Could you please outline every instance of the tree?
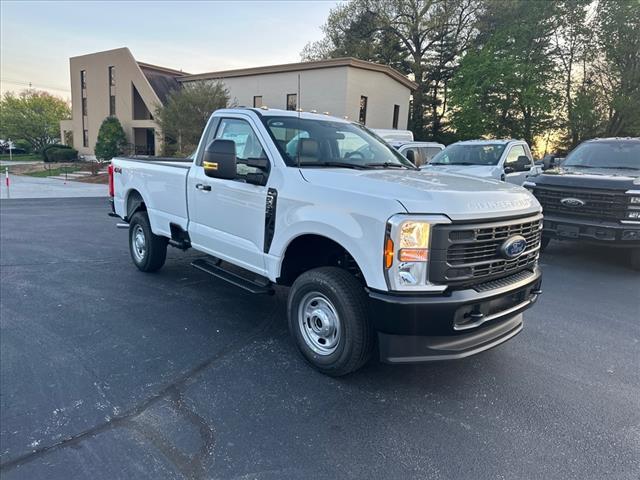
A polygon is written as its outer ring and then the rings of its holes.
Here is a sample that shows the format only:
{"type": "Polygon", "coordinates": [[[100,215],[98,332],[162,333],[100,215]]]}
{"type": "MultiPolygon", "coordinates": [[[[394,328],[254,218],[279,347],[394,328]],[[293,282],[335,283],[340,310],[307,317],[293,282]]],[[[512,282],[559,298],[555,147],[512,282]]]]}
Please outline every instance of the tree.
{"type": "Polygon", "coordinates": [[[556,89],[557,68],[551,54],[552,50],[551,35],[555,27],[555,4],[548,2],[530,2],[526,0],[513,0],[507,3],[501,0],[491,0],[486,3],[487,9],[480,20],[479,27],[480,32],[473,48],[464,57],[452,85],[451,100],[454,107],[452,121],[459,135],[472,138],[486,136],[524,138],[531,145],[537,136],[554,126],[554,112],[559,104],[556,89]]]}
{"type": "Polygon", "coordinates": [[[319,60],[327,58],[354,57],[360,59],[388,65],[408,74],[411,70],[407,58],[407,53],[397,37],[385,30],[380,17],[371,11],[360,9],[358,4],[353,3],[338,6],[330,12],[329,18],[323,28],[325,39],[307,44],[300,55],[304,61],[319,60]]]}
{"type": "Polygon", "coordinates": [[[475,0],[354,0],[333,9],[323,29],[326,38],[318,42],[307,45],[301,55],[306,60],[331,57],[353,56],[366,60],[388,64],[413,77],[418,86],[413,95],[411,110],[411,127],[417,138],[431,137],[438,139],[442,136],[443,122],[448,110],[447,98],[449,89],[449,83],[461,54],[466,50],[474,33],[474,21],[482,3],[475,0]]]}
{"type": "Polygon", "coordinates": [[[229,103],[229,92],[221,82],[203,81],[182,84],[182,88],[171,92],[165,104],[156,110],[155,117],[163,133],[168,140],[164,144],[165,154],[189,155],[195,150],[203,130],[212,112],[218,109],[227,107],[229,103]]]}
{"type": "Polygon", "coordinates": [[[594,61],[595,80],[604,93],[607,101],[607,121],[604,133],[607,136],[640,136],[640,3],[636,0],[599,0],[596,15],[598,44],[601,50],[601,56],[594,61]]]}
{"type": "Polygon", "coordinates": [[[26,140],[34,151],[40,151],[47,145],[59,141],[60,121],[70,118],[71,112],[68,104],[63,100],[44,92],[33,90],[26,90],[16,96],[13,92],[6,92],[4,96],[0,101],[0,136],[14,140],[26,140]]]}
{"type": "Polygon", "coordinates": [[[115,117],[106,117],[99,130],[95,148],[95,156],[100,160],[110,160],[114,157],[122,154],[126,143],[126,136],[119,120],[115,117]]]}
{"type": "Polygon", "coordinates": [[[587,105],[595,100],[588,88],[587,56],[593,52],[592,31],[592,23],[587,14],[592,0],[562,0],[557,3],[557,13],[556,30],[554,34],[554,54],[558,61],[559,71],[562,77],[561,82],[561,87],[563,94],[563,109],[565,120],[563,141],[569,149],[575,147],[583,138],[582,136],[594,126],[586,127],[585,121],[597,123],[597,119],[586,110],[587,105]],[[576,112],[576,94],[580,96],[580,109],[576,112]]]}

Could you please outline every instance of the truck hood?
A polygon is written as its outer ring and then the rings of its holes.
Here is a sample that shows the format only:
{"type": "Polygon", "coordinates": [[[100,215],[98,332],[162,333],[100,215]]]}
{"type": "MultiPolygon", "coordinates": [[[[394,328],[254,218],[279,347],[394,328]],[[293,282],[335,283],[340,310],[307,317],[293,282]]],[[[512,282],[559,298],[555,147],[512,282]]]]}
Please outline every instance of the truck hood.
{"type": "Polygon", "coordinates": [[[527,180],[536,184],[552,186],[617,190],[640,189],[640,171],[636,171],[615,169],[601,169],[570,167],[562,167],[549,170],[539,175],[531,177],[527,180]]]}
{"type": "Polygon", "coordinates": [[[443,173],[454,173],[483,178],[500,178],[501,170],[499,167],[490,165],[437,165],[427,164],[422,167],[423,170],[430,171],[435,171],[443,173]]]}
{"type": "Polygon", "coordinates": [[[518,215],[534,214],[541,211],[541,207],[533,195],[521,187],[494,180],[475,178],[462,175],[440,173],[436,171],[422,171],[387,169],[373,170],[322,169],[307,168],[299,170],[306,181],[330,190],[335,189],[362,195],[374,196],[398,201],[408,213],[435,214],[444,214],[453,220],[490,219],[518,215]]]}

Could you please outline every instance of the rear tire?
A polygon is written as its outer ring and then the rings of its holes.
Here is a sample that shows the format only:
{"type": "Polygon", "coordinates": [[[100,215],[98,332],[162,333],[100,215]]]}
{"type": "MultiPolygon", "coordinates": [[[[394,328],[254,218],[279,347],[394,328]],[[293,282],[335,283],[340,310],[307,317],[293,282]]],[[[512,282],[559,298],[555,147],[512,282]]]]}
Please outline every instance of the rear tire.
{"type": "Polygon", "coordinates": [[[543,252],[545,251],[549,244],[551,240],[551,238],[549,237],[542,236],[541,241],[540,251],[543,252]]]}
{"type": "Polygon", "coordinates": [[[158,270],[165,264],[168,239],[167,238],[153,234],[146,211],[138,211],[133,216],[129,224],[129,247],[132,260],[138,269],[144,272],[153,272],[158,270]]]}
{"type": "Polygon", "coordinates": [[[636,271],[640,271],[640,249],[632,249],[630,252],[630,263],[632,268],[636,271]]]}
{"type": "Polygon", "coordinates": [[[327,375],[337,377],[353,372],[365,364],[371,356],[374,346],[374,331],[368,318],[367,299],[362,285],[351,273],[336,267],[322,267],[305,272],[297,278],[290,290],[288,300],[288,320],[290,333],[303,356],[314,368],[327,375]]]}

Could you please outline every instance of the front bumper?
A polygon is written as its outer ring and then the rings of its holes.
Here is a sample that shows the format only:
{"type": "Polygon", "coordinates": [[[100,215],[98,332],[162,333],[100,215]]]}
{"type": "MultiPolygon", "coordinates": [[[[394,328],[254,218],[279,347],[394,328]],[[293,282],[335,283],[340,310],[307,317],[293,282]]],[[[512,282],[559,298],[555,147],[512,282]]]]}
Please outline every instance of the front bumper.
{"type": "Polygon", "coordinates": [[[370,291],[371,315],[378,334],[380,360],[389,363],[406,363],[463,358],[487,350],[508,340],[521,331],[523,325],[522,312],[534,304],[541,292],[541,271],[537,268],[521,272],[509,278],[490,282],[495,288],[473,288],[451,291],[445,294],[412,296],[392,294],[385,292],[370,291]]]}
{"type": "Polygon", "coordinates": [[[640,224],[628,223],[624,224],[612,221],[601,221],[545,214],[543,228],[543,236],[558,239],[581,240],[611,245],[620,246],[636,247],[640,246],[640,224]]]}

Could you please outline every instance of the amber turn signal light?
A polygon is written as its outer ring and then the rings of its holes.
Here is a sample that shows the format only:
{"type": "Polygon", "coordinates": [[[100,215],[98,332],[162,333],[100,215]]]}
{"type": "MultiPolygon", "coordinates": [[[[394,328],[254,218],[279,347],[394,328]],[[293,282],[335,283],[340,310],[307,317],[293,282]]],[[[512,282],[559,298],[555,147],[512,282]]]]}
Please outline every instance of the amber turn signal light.
{"type": "Polygon", "coordinates": [[[392,264],[393,264],[394,250],[394,245],[393,241],[389,238],[388,237],[385,243],[384,256],[384,264],[387,269],[391,268],[392,264]]]}
{"type": "Polygon", "coordinates": [[[399,261],[406,262],[426,262],[428,259],[428,249],[410,248],[405,248],[399,250],[399,261]]]}

